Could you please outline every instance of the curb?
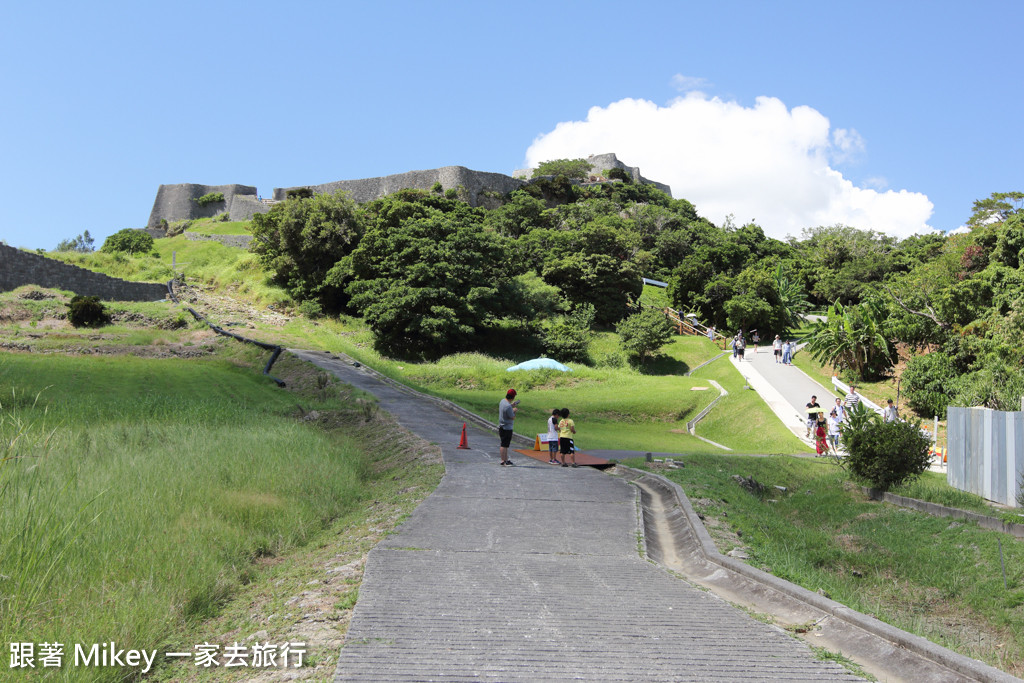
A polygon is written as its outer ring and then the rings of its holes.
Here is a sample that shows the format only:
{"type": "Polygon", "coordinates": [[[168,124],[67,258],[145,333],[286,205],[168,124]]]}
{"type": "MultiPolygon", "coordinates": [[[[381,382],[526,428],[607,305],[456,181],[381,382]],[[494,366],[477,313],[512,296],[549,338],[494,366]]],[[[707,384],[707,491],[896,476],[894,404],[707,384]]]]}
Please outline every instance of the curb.
{"type": "Polygon", "coordinates": [[[649,477],[657,480],[673,492],[685,519],[699,541],[698,553],[704,560],[745,577],[807,604],[838,619],[958,673],[980,681],[996,683],[1015,681],[1019,679],[977,660],[961,655],[921,637],[904,631],[872,617],[856,611],[830,599],[720,553],[679,485],[657,474],[627,467],[620,464],[617,468],[624,472],[630,481],[649,477]]]}
{"type": "Polygon", "coordinates": [[[937,517],[960,519],[975,522],[983,528],[996,531],[1024,539],[1024,524],[1019,524],[1007,522],[998,518],[971,511],[960,509],[880,491],[866,487],[861,487],[863,492],[871,498],[877,500],[881,500],[902,507],[913,509],[937,517]]]}

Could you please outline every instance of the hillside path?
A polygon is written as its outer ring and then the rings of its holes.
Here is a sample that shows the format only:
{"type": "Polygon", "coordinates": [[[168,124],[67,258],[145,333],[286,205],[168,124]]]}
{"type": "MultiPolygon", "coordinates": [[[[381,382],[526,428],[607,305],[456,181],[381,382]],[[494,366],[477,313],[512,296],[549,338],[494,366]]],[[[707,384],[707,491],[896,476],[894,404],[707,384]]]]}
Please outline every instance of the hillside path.
{"type": "Polygon", "coordinates": [[[464,419],[435,402],[379,380],[371,372],[320,352],[293,352],[371,394],[406,428],[442,448],[446,470],[441,484],[398,530],[369,553],[358,600],[336,670],[335,681],[454,681],[487,679],[501,681],[861,681],[834,662],[816,660],[806,644],[674,576],[639,556],[640,530],[636,488],[591,468],[561,468],[519,457],[514,468],[498,466],[497,436],[470,424],[466,451],[456,448],[464,419]]]}

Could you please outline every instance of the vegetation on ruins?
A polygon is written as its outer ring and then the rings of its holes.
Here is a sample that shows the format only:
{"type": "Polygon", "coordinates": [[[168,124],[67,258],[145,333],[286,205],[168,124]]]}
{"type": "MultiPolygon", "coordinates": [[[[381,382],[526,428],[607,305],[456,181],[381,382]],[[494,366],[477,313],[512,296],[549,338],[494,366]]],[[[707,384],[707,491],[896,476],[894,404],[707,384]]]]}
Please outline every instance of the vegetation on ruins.
{"type": "Polygon", "coordinates": [[[194,201],[201,207],[205,207],[208,205],[224,201],[225,198],[223,192],[212,192],[201,196],[194,201]]]}
{"type": "Polygon", "coordinates": [[[107,238],[101,248],[102,252],[110,253],[143,254],[151,252],[154,246],[154,240],[149,234],[141,230],[126,228],[115,233],[107,238]]]}
{"type": "Polygon", "coordinates": [[[585,159],[580,158],[578,159],[563,159],[551,160],[540,163],[531,176],[534,178],[539,178],[543,176],[564,176],[571,179],[584,179],[589,175],[591,166],[589,162],[585,159]]]}

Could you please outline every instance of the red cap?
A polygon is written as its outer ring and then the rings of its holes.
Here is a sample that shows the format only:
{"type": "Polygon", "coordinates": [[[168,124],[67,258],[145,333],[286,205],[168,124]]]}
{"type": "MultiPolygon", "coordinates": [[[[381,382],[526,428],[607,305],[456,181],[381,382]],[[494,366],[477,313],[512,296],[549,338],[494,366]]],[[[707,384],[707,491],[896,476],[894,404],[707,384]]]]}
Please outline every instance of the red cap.
{"type": "Polygon", "coordinates": [[[509,389],[506,394],[506,398],[510,398],[515,397],[517,393],[515,389],[509,389]]]}

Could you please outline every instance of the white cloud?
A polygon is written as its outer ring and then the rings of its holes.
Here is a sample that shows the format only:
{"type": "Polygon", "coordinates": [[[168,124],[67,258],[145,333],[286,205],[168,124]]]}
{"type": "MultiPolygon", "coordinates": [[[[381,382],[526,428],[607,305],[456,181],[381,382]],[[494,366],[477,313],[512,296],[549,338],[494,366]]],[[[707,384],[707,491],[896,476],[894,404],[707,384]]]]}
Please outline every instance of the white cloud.
{"type": "Polygon", "coordinates": [[[671,78],[671,83],[674,88],[681,92],[686,92],[695,90],[699,90],[709,85],[708,81],[701,77],[697,77],[685,76],[681,74],[676,74],[671,78]]]}
{"type": "Polygon", "coordinates": [[[947,234],[950,235],[963,234],[970,233],[971,229],[965,225],[962,225],[957,228],[949,231],[947,234]]]}
{"type": "Polygon", "coordinates": [[[754,220],[772,237],[798,236],[803,228],[840,223],[901,236],[934,230],[927,224],[934,204],[923,193],[859,188],[829,165],[836,159],[863,152],[864,140],[853,129],[830,130],[830,120],[814,109],[803,105],[789,109],[777,98],[759,97],[752,108],[692,91],[662,107],[646,100],[627,99],[590,109],[585,121],[560,122],[553,131],[538,137],[526,152],[526,163],[532,167],[548,159],[584,157],[614,151],[623,162],[639,167],[645,177],[669,184],[675,197],[693,201],[700,214],[720,225],[732,213],[739,224],[754,220]]]}

